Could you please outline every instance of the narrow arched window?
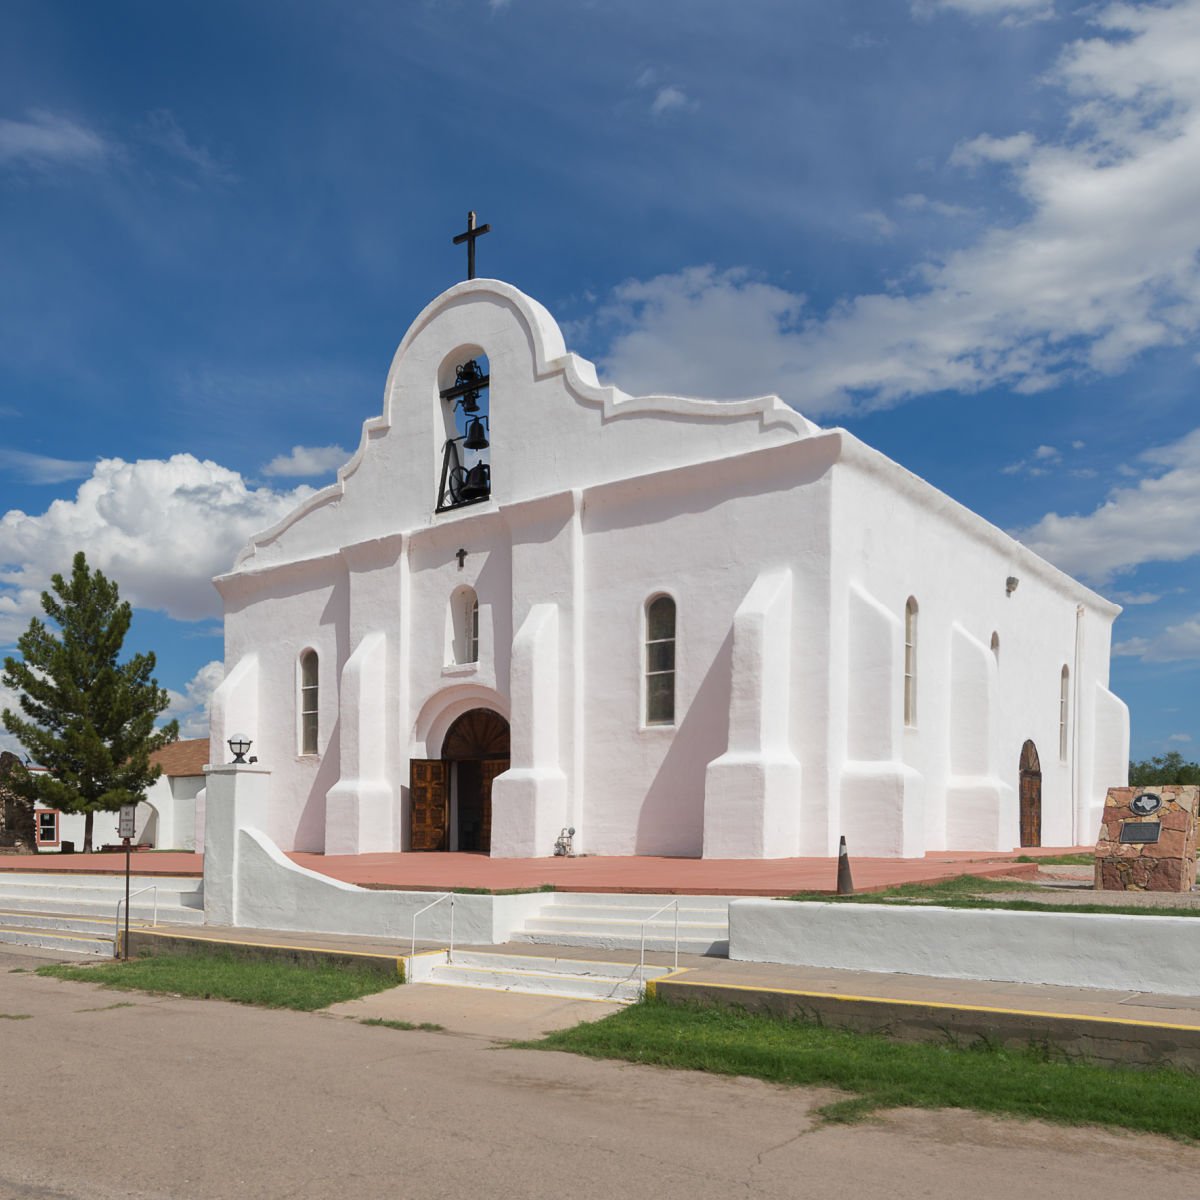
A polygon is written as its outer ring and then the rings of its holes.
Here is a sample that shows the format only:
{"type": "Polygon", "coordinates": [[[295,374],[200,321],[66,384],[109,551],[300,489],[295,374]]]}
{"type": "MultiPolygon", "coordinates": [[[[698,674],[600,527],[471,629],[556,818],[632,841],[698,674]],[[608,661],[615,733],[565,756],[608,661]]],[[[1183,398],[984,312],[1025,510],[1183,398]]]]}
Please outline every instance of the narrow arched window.
{"type": "Polygon", "coordinates": [[[1060,681],[1059,720],[1059,741],[1060,761],[1066,761],[1068,757],[1069,690],[1069,667],[1064,665],[1061,672],[1060,681]]]}
{"type": "Polygon", "coordinates": [[[915,598],[910,597],[906,603],[905,614],[904,685],[904,722],[906,726],[915,726],[917,722],[917,621],[918,607],[915,598]]]}
{"type": "Polygon", "coordinates": [[[650,725],[672,725],[675,719],[675,661],[676,605],[671,597],[662,595],[653,599],[646,607],[645,662],[645,724],[650,725]]]}
{"type": "Polygon", "coordinates": [[[455,589],[450,598],[448,618],[448,636],[449,640],[447,663],[455,665],[469,665],[479,662],[479,606],[476,592],[470,586],[463,586],[455,589]]]}
{"type": "Polygon", "coordinates": [[[319,670],[318,657],[315,651],[310,649],[303,652],[300,661],[300,695],[299,699],[301,755],[318,754],[319,688],[319,670]]]}
{"type": "Polygon", "coordinates": [[[991,651],[997,664],[999,663],[1000,645],[1000,641],[998,632],[993,632],[991,636],[991,651]]]}

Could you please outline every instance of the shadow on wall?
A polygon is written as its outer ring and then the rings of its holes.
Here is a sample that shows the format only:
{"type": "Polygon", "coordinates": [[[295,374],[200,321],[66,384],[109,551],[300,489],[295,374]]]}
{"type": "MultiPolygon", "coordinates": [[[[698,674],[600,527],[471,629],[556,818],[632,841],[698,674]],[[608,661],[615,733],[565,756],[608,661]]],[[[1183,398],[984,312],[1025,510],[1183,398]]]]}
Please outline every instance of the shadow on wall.
{"type": "Polygon", "coordinates": [[[330,731],[328,743],[320,758],[316,771],[299,815],[295,835],[295,850],[322,854],[325,848],[326,797],[329,790],[336,785],[340,777],[340,717],[330,731]]]}
{"type": "Polygon", "coordinates": [[[646,794],[639,815],[634,853],[682,857],[701,857],[703,847],[705,779],[707,765],[728,748],[728,724],[732,667],[733,632],[730,628],[701,681],[646,794]]]}

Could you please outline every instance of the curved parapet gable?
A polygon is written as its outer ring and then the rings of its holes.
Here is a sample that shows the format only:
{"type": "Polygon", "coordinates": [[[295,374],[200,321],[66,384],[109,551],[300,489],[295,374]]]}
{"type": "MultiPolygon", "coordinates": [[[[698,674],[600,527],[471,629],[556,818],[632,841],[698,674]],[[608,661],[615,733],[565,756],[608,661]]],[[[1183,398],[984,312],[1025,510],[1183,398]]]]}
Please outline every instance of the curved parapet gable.
{"type": "Polygon", "coordinates": [[[234,570],[307,556],[384,531],[368,517],[338,512],[335,519],[348,525],[336,538],[330,526],[284,551],[279,540],[303,519],[333,512],[348,504],[348,482],[375,471],[377,477],[362,490],[376,493],[373,506],[391,511],[394,531],[431,523],[434,506],[420,498],[429,491],[446,433],[439,411],[437,371],[458,353],[473,355],[481,345],[492,364],[493,503],[499,505],[622,477],[649,474],[659,469],[710,460],[809,437],[821,430],[774,395],[720,402],[667,395],[633,396],[612,385],[600,384],[594,364],[567,350],[560,327],[544,307],[509,284],[488,278],[461,282],[433,300],[414,320],[393,357],[384,390],[382,414],[364,421],[358,449],[338,472],[336,482],[309,497],[283,520],[254,537],[237,558],[234,570]],[[663,422],[663,428],[597,438],[597,416],[601,431],[632,420],[663,422]],[[552,437],[559,440],[552,455],[535,455],[552,437]],[[743,432],[712,437],[718,428],[743,432]]]}

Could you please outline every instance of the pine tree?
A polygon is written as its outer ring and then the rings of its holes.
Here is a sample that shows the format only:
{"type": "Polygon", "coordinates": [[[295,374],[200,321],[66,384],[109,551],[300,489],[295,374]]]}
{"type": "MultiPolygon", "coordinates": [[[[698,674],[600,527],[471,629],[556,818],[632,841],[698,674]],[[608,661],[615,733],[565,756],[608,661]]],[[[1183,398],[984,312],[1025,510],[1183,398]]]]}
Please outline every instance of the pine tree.
{"type": "Polygon", "coordinates": [[[168,694],[152,676],[156,662],[154,653],[136,654],[123,663],[117,661],[133,616],[129,603],[120,601],[117,585],[98,571],[90,572],[83,551],[76,553],[69,581],[56,573],[41,598],[45,613],[57,630],[35,617],[17,643],[24,660],[5,657],[2,681],[17,692],[24,717],[6,708],[2,717],[4,728],[19,740],[36,763],[46,768],[46,773],[29,773],[12,783],[19,791],[47,807],[86,814],[84,851],[91,851],[94,812],[114,810],[140,800],[162,769],[149,763],[149,754],[179,737],[176,721],[156,730],[155,719],[169,704],[168,694]]]}

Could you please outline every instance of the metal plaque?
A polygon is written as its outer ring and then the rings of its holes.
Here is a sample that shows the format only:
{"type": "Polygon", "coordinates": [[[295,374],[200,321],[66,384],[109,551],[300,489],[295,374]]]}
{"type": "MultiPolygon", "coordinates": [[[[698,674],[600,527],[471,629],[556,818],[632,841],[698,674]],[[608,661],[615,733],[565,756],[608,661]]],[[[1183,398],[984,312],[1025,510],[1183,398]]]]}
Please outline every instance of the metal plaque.
{"type": "Polygon", "coordinates": [[[120,808],[119,813],[118,836],[123,839],[132,839],[135,835],[136,805],[125,805],[120,808]]]}
{"type": "Polygon", "coordinates": [[[1134,796],[1130,803],[1130,809],[1136,816],[1148,816],[1158,811],[1162,804],[1162,797],[1153,793],[1142,793],[1134,796]]]}
{"type": "Polygon", "coordinates": [[[1122,822],[1119,839],[1120,844],[1136,844],[1155,843],[1159,841],[1161,826],[1161,821],[1142,821],[1140,822],[1122,822]]]}

